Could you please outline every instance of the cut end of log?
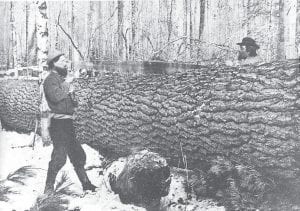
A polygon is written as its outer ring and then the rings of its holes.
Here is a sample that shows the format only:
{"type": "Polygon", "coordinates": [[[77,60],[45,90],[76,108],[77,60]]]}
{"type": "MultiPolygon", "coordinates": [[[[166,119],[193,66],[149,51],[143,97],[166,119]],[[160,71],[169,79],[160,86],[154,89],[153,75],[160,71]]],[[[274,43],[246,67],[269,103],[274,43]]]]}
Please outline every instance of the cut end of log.
{"type": "Polygon", "coordinates": [[[115,175],[112,173],[109,174],[109,182],[112,189],[116,194],[119,194],[121,201],[126,204],[131,203],[143,206],[148,207],[154,204],[159,204],[161,197],[166,196],[169,192],[170,185],[171,181],[170,173],[170,169],[165,159],[156,153],[151,152],[147,150],[143,150],[130,155],[127,157],[126,162],[123,169],[119,175],[115,175]]]}

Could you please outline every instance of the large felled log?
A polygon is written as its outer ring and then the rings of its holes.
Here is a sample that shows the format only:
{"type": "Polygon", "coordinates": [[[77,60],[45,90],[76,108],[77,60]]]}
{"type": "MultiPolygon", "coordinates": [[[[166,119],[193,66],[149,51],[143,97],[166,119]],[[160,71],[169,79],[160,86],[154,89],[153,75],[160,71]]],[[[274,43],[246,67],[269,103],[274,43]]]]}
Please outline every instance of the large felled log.
{"type": "Polygon", "coordinates": [[[123,169],[119,175],[117,175],[114,173],[108,173],[109,181],[112,191],[119,195],[122,202],[128,204],[126,203],[131,203],[149,208],[146,210],[159,210],[157,209],[159,206],[161,197],[168,195],[171,181],[170,173],[170,169],[165,159],[160,156],[156,153],[150,152],[146,150],[143,150],[138,152],[134,153],[126,158],[126,161],[123,169]]]}
{"type": "Polygon", "coordinates": [[[39,111],[39,86],[37,80],[0,80],[0,118],[3,124],[3,127],[17,131],[24,132],[30,132],[35,130],[36,115],[39,111]]]}
{"type": "MultiPolygon", "coordinates": [[[[131,148],[137,146],[147,147],[167,158],[169,163],[177,166],[181,157],[180,142],[182,143],[184,155],[186,154],[189,168],[197,167],[218,155],[223,155],[242,164],[249,164],[260,171],[279,178],[296,178],[299,171],[299,109],[300,105],[299,96],[299,61],[282,61],[265,64],[257,67],[245,66],[239,68],[222,66],[216,67],[202,67],[198,69],[183,69],[176,70],[166,66],[161,66],[150,73],[148,71],[150,67],[146,66],[144,72],[112,71],[102,73],[96,78],[85,80],[80,78],[76,83],[77,97],[79,101],[78,115],[75,121],[78,139],[98,149],[103,155],[116,157],[129,154],[131,148]]],[[[32,119],[23,114],[38,106],[34,103],[38,97],[26,97],[27,93],[33,94],[37,85],[26,87],[27,81],[1,81],[0,90],[0,119],[15,128],[33,128],[35,124],[29,124],[32,119]]]]}
{"type": "Polygon", "coordinates": [[[299,171],[298,165],[299,139],[299,61],[285,61],[265,64],[257,67],[247,66],[239,67],[203,67],[199,69],[175,70],[165,67],[158,70],[156,74],[145,72],[138,74],[126,74],[117,71],[103,73],[98,79],[82,80],[78,81],[78,87],[77,96],[80,102],[76,124],[79,141],[86,142],[99,149],[101,153],[107,156],[124,155],[133,147],[138,146],[148,147],[153,151],[158,152],[168,159],[169,163],[177,165],[181,158],[180,143],[181,141],[190,168],[197,167],[218,155],[223,155],[242,164],[251,165],[267,174],[280,178],[296,178],[299,171]]]}

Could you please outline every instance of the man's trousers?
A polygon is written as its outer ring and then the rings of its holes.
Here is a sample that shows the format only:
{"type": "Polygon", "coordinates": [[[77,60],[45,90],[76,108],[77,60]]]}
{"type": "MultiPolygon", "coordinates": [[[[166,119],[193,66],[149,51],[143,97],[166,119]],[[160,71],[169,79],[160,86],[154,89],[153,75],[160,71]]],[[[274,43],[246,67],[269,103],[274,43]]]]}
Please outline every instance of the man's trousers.
{"type": "Polygon", "coordinates": [[[69,158],[74,167],[74,169],[83,187],[84,188],[91,184],[84,169],[84,167],[86,160],[86,155],[80,143],[76,140],[74,127],[72,119],[57,119],[51,118],[49,130],[50,136],[53,143],[53,150],[49,164],[47,175],[45,191],[46,192],[49,190],[53,190],[56,177],[59,171],[64,165],[66,163],[67,155],[69,158]]]}

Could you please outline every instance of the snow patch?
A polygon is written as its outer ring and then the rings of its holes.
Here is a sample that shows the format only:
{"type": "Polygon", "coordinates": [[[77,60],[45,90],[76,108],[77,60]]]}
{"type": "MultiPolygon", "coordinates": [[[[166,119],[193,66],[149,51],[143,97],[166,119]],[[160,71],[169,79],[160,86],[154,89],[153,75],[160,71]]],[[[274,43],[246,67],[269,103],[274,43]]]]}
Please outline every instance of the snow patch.
{"type": "MultiPolygon", "coordinates": [[[[36,141],[34,149],[28,146],[32,143],[34,134],[21,134],[14,132],[10,132],[2,130],[0,134],[0,181],[1,185],[11,187],[13,191],[19,192],[16,194],[11,193],[7,195],[9,202],[0,201],[0,211],[23,210],[30,209],[36,201],[37,197],[43,194],[45,183],[48,164],[51,158],[52,146],[44,146],[40,137],[36,135],[36,141]],[[35,175],[24,180],[25,185],[7,180],[7,176],[13,172],[24,166],[32,166],[32,170],[35,175]]],[[[104,159],[98,152],[87,145],[83,144],[83,148],[87,155],[87,160],[86,165],[87,173],[92,183],[98,187],[96,193],[84,193],[78,178],[69,160],[59,173],[57,177],[58,182],[64,173],[73,184],[70,187],[74,194],[66,197],[69,201],[68,210],[78,208],[82,211],[139,211],[145,211],[145,209],[140,207],[128,204],[122,204],[118,195],[112,192],[110,186],[108,176],[110,172],[117,176],[122,172],[126,162],[126,158],[121,158],[109,165],[105,171],[101,167],[103,163],[104,159]]],[[[194,199],[186,207],[178,202],[179,197],[185,199],[185,193],[183,183],[184,178],[173,176],[170,190],[170,194],[162,199],[162,206],[164,211],[195,210],[224,210],[224,208],[215,206],[211,201],[207,200],[199,202],[194,199]]]]}

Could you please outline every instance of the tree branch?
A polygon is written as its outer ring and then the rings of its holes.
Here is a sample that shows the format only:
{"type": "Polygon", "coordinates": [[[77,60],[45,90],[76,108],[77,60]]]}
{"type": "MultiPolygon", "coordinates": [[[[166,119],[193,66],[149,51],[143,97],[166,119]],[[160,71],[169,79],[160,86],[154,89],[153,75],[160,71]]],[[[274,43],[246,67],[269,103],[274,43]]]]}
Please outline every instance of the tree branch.
{"type": "Polygon", "coordinates": [[[127,35],[127,33],[130,28],[127,28],[125,32],[125,35],[123,31],[121,33],[125,43],[126,55],[126,61],[128,58],[128,50],[127,52],[128,48],[128,42],[126,37],[127,35]]]}
{"type": "Polygon", "coordinates": [[[223,44],[219,44],[205,41],[198,39],[190,39],[193,41],[201,43],[205,43],[209,45],[212,45],[219,48],[223,50],[230,51],[228,50],[237,52],[240,50],[237,50],[229,46],[223,44]]]}
{"type": "Polygon", "coordinates": [[[71,42],[73,46],[76,50],[80,56],[83,61],[85,61],[84,57],[80,51],[78,47],[79,46],[76,46],[72,38],[64,29],[60,24],[60,19],[61,11],[60,11],[58,16],[57,23],[57,24],[61,29],[64,33],[69,39],[71,42]]]}
{"type": "Polygon", "coordinates": [[[111,16],[102,24],[95,28],[93,34],[92,32],[91,40],[95,35],[95,34],[97,31],[98,30],[105,24],[109,21],[110,21],[111,17],[112,19],[114,15],[118,8],[119,7],[116,7],[111,16]]]}
{"type": "Polygon", "coordinates": [[[182,39],[186,39],[188,37],[184,36],[182,37],[181,37],[166,43],[162,48],[154,52],[153,55],[160,54],[162,51],[163,53],[163,50],[171,44],[177,41],[182,39]]]}

